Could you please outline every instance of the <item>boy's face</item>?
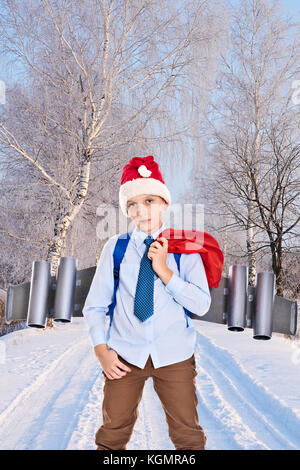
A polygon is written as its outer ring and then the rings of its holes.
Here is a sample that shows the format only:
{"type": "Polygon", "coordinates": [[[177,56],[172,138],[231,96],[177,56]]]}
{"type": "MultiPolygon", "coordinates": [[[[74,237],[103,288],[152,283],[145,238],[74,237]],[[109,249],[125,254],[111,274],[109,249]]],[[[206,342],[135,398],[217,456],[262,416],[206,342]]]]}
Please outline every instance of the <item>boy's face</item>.
{"type": "Polygon", "coordinates": [[[127,211],[128,215],[134,222],[140,230],[150,233],[155,230],[158,229],[162,222],[162,213],[167,209],[168,205],[164,199],[159,196],[155,195],[147,195],[139,195],[127,201],[127,211]]]}

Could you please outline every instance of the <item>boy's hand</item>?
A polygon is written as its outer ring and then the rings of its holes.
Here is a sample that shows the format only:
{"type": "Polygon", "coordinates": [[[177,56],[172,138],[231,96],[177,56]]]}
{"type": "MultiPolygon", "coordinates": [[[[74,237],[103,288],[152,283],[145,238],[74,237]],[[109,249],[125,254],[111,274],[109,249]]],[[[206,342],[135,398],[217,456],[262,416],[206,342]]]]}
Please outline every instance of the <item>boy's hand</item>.
{"type": "Polygon", "coordinates": [[[103,349],[102,345],[98,345],[94,347],[95,353],[100,363],[104,373],[108,378],[112,380],[117,378],[118,379],[127,374],[127,371],[131,373],[131,369],[119,360],[117,352],[112,349],[108,350],[109,349],[103,349]]]}
{"type": "Polygon", "coordinates": [[[152,266],[153,270],[157,273],[162,271],[167,267],[166,262],[168,250],[168,241],[165,237],[160,237],[155,240],[150,246],[148,252],[148,258],[153,261],[152,262],[152,266]]]}
{"type": "Polygon", "coordinates": [[[173,271],[169,269],[166,263],[167,256],[168,250],[168,240],[164,237],[160,237],[155,240],[150,246],[148,252],[148,258],[152,260],[152,268],[166,285],[172,276],[173,271]]]}

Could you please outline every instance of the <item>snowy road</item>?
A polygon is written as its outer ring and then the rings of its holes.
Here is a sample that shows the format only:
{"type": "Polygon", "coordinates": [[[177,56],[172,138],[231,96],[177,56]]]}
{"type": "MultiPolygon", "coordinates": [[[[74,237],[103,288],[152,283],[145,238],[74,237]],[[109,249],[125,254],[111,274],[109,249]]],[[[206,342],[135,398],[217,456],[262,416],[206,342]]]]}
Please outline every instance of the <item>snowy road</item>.
{"type": "MultiPolygon", "coordinates": [[[[102,422],[101,412],[103,380],[100,364],[95,358],[84,318],[77,318],[70,324],[55,325],[53,329],[41,330],[28,328],[14,332],[0,338],[0,343],[5,344],[5,360],[0,361],[0,449],[95,449],[94,434],[102,422]]],[[[268,342],[252,340],[252,330],[246,330],[242,333],[228,332],[225,326],[194,320],[193,323],[199,334],[195,353],[197,368],[197,388],[199,421],[207,436],[207,449],[300,449],[300,347],[281,337],[275,336],[268,342]]],[[[165,450],[175,448],[169,437],[164,412],[150,377],[145,384],[143,396],[139,406],[139,414],[128,449],[165,450]]]]}

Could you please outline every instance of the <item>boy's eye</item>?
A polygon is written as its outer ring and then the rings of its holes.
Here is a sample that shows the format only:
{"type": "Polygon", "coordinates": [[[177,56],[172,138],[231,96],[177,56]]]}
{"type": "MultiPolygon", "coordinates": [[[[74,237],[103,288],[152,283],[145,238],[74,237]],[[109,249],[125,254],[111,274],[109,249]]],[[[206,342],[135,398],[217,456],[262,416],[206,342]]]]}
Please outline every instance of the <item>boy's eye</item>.
{"type": "MultiPolygon", "coordinates": [[[[129,203],[128,205],[128,209],[129,208],[136,203],[129,203]]],[[[152,201],[154,200],[150,198],[145,201],[152,201]]]]}

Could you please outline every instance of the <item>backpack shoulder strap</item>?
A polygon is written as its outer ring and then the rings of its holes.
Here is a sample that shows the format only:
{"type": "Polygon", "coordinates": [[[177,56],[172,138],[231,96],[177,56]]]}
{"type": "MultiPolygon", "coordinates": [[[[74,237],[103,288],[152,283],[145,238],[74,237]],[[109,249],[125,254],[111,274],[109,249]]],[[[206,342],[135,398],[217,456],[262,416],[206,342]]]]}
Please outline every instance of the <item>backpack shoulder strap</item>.
{"type": "Polygon", "coordinates": [[[178,272],[180,272],[180,263],[181,253],[173,253],[175,260],[177,264],[178,272]]]}
{"type": "Polygon", "coordinates": [[[132,232],[128,232],[125,237],[123,233],[119,236],[115,246],[113,254],[114,268],[113,270],[114,278],[118,280],[119,278],[119,273],[120,265],[122,261],[129,242],[132,232]]]}
{"type": "Polygon", "coordinates": [[[113,253],[113,265],[114,287],[113,300],[109,307],[110,321],[110,327],[112,322],[114,310],[116,303],[116,292],[118,287],[119,281],[119,277],[120,265],[122,261],[128,245],[132,232],[127,232],[126,234],[122,234],[118,237],[113,253]]]}
{"type": "MultiPolygon", "coordinates": [[[[181,253],[173,253],[175,260],[177,264],[178,271],[180,274],[180,263],[181,253]]],[[[191,312],[184,307],[183,307],[185,312],[186,318],[186,327],[189,327],[188,318],[186,317],[190,317],[191,319],[191,312]]]]}

